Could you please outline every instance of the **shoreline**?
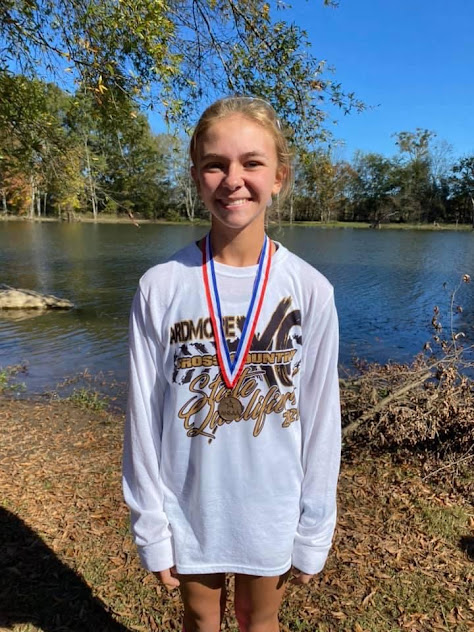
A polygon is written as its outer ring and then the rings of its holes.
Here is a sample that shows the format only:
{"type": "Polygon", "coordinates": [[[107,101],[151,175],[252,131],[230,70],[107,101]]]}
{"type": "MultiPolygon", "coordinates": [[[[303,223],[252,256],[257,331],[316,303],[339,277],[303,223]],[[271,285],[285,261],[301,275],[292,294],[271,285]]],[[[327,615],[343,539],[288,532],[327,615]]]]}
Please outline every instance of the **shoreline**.
{"type": "MultiPolygon", "coordinates": [[[[288,221],[271,221],[269,226],[300,227],[312,227],[326,229],[351,229],[380,230],[413,230],[441,232],[445,231],[474,232],[474,227],[469,224],[407,224],[391,223],[381,224],[378,228],[373,228],[370,223],[362,222],[342,222],[338,221],[325,223],[316,221],[296,221],[292,223],[288,221]]],[[[159,219],[143,219],[139,218],[132,220],[127,217],[121,217],[99,216],[96,220],[90,216],[77,214],[77,219],[71,222],[54,217],[36,217],[32,218],[9,215],[0,215],[0,222],[77,224],[130,224],[135,226],[148,225],[210,226],[209,220],[199,218],[192,222],[188,220],[178,221],[159,219]]]]}

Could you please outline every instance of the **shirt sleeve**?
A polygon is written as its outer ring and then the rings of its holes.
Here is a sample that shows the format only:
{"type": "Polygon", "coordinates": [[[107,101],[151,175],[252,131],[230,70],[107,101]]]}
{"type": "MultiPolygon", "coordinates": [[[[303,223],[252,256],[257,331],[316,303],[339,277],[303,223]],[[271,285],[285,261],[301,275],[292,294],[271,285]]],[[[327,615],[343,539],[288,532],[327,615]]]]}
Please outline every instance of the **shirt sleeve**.
{"type": "Polygon", "coordinates": [[[123,462],[123,486],[124,498],[131,511],[131,524],[132,532],[143,566],[150,571],[158,571],[167,569],[174,565],[171,531],[163,508],[163,486],[160,474],[160,463],[162,424],[162,407],[165,381],[161,364],[160,343],[154,327],[148,304],[139,288],[136,294],[131,309],[129,336],[129,393],[125,428],[123,462]]]}
{"type": "Polygon", "coordinates": [[[330,296],[320,313],[309,326],[310,330],[303,341],[304,351],[304,359],[302,368],[300,402],[299,408],[302,427],[302,463],[304,476],[302,487],[300,518],[294,542],[292,564],[303,573],[314,574],[320,572],[324,566],[331,544],[336,522],[336,490],[339,471],[341,446],[341,421],[338,374],[337,370],[338,354],[338,321],[332,291],[330,296]]]}

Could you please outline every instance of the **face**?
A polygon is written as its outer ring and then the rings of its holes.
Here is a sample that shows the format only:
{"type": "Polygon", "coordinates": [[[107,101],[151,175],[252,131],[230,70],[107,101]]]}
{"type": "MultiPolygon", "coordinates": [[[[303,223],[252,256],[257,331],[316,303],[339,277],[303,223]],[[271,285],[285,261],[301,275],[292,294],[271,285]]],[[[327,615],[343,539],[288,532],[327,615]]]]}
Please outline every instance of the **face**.
{"type": "Polygon", "coordinates": [[[282,169],[279,169],[274,138],[270,133],[257,123],[239,114],[233,114],[217,121],[203,134],[198,150],[197,164],[192,168],[192,174],[203,202],[212,215],[213,225],[239,231],[249,227],[263,229],[265,210],[272,195],[280,191],[282,183],[282,169]]]}

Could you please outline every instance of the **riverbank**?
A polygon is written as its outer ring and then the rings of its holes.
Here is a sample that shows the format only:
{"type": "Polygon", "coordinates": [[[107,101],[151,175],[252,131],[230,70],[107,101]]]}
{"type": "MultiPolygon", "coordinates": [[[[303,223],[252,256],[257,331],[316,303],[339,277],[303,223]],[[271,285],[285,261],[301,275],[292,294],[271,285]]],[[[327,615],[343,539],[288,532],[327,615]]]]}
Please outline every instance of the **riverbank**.
{"type": "MultiPolygon", "coordinates": [[[[210,226],[210,222],[204,219],[197,219],[193,222],[189,221],[174,221],[163,219],[146,219],[99,215],[96,220],[90,215],[76,214],[76,220],[70,223],[126,224],[137,226],[150,224],[169,225],[210,226]]],[[[384,223],[377,226],[377,230],[417,230],[440,231],[474,231],[474,226],[467,224],[414,224],[384,223]]],[[[271,221],[270,225],[305,227],[335,228],[344,229],[374,229],[369,222],[336,222],[300,221],[291,223],[287,221],[271,221]]],[[[13,222],[68,223],[55,217],[39,217],[31,218],[8,215],[0,215],[0,221],[13,222]]]]}
{"type": "MultiPolygon", "coordinates": [[[[121,498],[120,469],[123,416],[76,406],[68,401],[18,401],[0,396],[0,470],[2,555],[0,559],[0,629],[17,632],[102,631],[178,631],[181,614],[177,593],[167,593],[140,567],[128,527],[128,513],[121,498]]],[[[333,548],[324,571],[306,587],[289,587],[282,609],[281,632],[364,632],[431,631],[469,632],[474,615],[472,597],[473,563],[459,541],[473,536],[474,514],[466,492],[426,474],[426,459],[379,453],[360,448],[344,454],[339,491],[339,520],[333,548]]],[[[235,620],[229,615],[222,630],[237,632],[235,620]]]]}

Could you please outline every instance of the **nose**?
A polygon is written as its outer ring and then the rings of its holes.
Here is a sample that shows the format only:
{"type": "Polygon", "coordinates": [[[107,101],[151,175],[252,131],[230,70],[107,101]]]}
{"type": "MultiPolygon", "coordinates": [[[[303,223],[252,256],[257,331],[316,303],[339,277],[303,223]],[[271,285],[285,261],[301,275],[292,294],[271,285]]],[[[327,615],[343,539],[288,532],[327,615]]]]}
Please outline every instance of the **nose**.
{"type": "Polygon", "coordinates": [[[243,185],[242,170],[237,166],[229,165],[223,181],[224,186],[233,191],[238,189],[243,185]]]}

